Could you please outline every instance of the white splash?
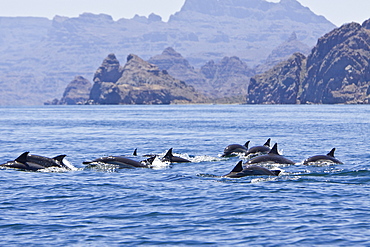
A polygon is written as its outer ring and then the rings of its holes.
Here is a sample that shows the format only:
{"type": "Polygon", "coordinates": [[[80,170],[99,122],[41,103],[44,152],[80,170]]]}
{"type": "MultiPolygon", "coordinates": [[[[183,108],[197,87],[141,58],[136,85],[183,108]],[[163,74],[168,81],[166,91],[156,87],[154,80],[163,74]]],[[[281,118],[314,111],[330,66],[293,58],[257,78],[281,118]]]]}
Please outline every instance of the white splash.
{"type": "Polygon", "coordinates": [[[155,158],[150,166],[150,168],[157,170],[161,169],[165,169],[170,167],[171,163],[166,161],[165,162],[161,161],[161,160],[158,156],[156,157],[155,158]]]}
{"type": "Polygon", "coordinates": [[[72,162],[71,164],[65,157],[62,161],[64,165],[66,165],[71,171],[75,171],[80,170],[78,168],[73,165],[72,166],[72,162]]]}
{"type": "Polygon", "coordinates": [[[220,157],[216,157],[204,155],[200,155],[202,156],[188,157],[187,159],[194,163],[207,162],[215,162],[220,161],[227,160],[227,159],[220,157]]]}

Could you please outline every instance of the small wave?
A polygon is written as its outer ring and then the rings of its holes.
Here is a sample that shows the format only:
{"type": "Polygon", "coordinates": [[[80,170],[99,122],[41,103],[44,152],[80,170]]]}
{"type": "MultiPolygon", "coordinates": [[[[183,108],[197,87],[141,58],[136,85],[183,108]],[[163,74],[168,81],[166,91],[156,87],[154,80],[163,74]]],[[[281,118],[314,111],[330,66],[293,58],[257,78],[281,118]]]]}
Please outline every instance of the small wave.
{"type": "Polygon", "coordinates": [[[91,163],[84,168],[82,169],[85,170],[95,170],[95,171],[111,173],[118,172],[119,168],[119,166],[118,165],[102,163],[100,162],[95,162],[91,163]]]}
{"type": "Polygon", "coordinates": [[[300,162],[295,164],[299,165],[303,165],[317,167],[332,166],[339,165],[335,163],[330,161],[321,161],[311,162],[308,164],[304,164],[304,161],[302,161],[300,162]]]}
{"type": "Polygon", "coordinates": [[[189,176],[177,174],[172,174],[170,175],[169,175],[162,179],[161,181],[171,181],[186,180],[191,180],[194,178],[191,176],[189,176]]]}
{"type": "Polygon", "coordinates": [[[221,161],[226,160],[225,158],[209,156],[205,155],[201,155],[201,156],[190,157],[188,158],[191,162],[195,163],[208,162],[217,162],[221,161]]]}
{"type": "Polygon", "coordinates": [[[370,176],[370,170],[362,168],[363,169],[358,169],[350,171],[346,170],[341,170],[335,175],[341,176],[345,176],[362,177],[366,177],[370,176]]]}
{"type": "MultiPolygon", "coordinates": [[[[49,173],[61,173],[70,172],[71,170],[66,168],[58,167],[50,167],[46,168],[38,170],[38,172],[49,173]]],[[[72,171],[76,171],[81,170],[83,169],[76,168],[72,171]]]]}
{"type": "Polygon", "coordinates": [[[255,165],[263,167],[269,169],[274,169],[288,167],[295,166],[291,164],[282,164],[274,162],[268,161],[266,162],[262,162],[254,164],[245,164],[248,165],[255,165]]]}
{"type": "Polygon", "coordinates": [[[80,169],[76,167],[66,158],[63,159],[63,164],[65,164],[71,171],[75,171],[80,170],[80,169]]]}
{"type": "Polygon", "coordinates": [[[252,184],[264,182],[278,181],[279,178],[278,177],[274,177],[268,176],[270,177],[260,177],[252,179],[251,182],[252,184]]]}
{"type": "Polygon", "coordinates": [[[197,174],[198,177],[211,178],[221,178],[222,176],[215,175],[211,174],[204,174],[200,173],[202,174],[197,174]]]}

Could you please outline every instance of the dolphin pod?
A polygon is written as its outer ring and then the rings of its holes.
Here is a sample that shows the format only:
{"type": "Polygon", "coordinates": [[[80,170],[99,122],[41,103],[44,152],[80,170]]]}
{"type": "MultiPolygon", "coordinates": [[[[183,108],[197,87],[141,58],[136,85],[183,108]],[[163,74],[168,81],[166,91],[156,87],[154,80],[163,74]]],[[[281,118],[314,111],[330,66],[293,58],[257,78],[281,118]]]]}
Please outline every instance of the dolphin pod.
{"type": "MultiPolygon", "coordinates": [[[[65,155],[60,155],[53,158],[49,158],[44,156],[30,154],[29,152],[25,152],[15,159],[16,160],[9,161],[3,164],[0,164],[0,167],[17,169],[21,170],[30,171],[39,171],[43,169],[54,167],[55,168],[62,168],[66,170],[77,170],[77,168],[72,165],[68,162],[63,159],[67,156],[65,155]]],[[[91,167],[95,166],[99,164],[114,165],[120,169],[141,168],[152,168],[152,164],[155,159],[158,155],[150,155],[148,159],[140,161],[137,161],[126,157],[120,156],[110,156],[102,157],[89,161],[84,161],[83,164],[91,167]]],[[[188,160],[177,156],[174,156],[172,152],[173,150],[172,148],[167,151],[165,156],[161,160],[162,162],[179,163],[187,163],[192,162],[188,160]]],[[[137,156],[137,149],[135,149],[132,156],[137,156]]]]}
{"type": "MultiPolygon", "coordinates": [[[[118,166],[119,169],[142,168],[152,168],[152,164],[155,159],[156,159],[157,155],[144,155],[150,157],[146,160],[138,161],[125,157],[121,156],[110,156],[98,158],[91,161],[84,161],[83,164],[86,165],[93,166],[98,164],[102,164],[113,165],[118,166]]],[[[173,155],[173,150],[172,148],[167,151],[167,153],[160,159],[162,162],[179,163],[188,163],[192,161],[176,156],[173,155]]],[[[133,156],[137,156],[137,149],[135,149],[133,153],[133,156]]]]}
{"type": "Polygon", "coordinates": [[[235,155],[256,156],[254,155],[266,154],[271,150],[270,147],[270,143],[271,139],[269,138],[263,145],[259,146],[254,146],[250,148],[248,147],[251,141],[247,141],[244,145],[236,144],[231,144],[226,147],[222,156],[220,157],[229,157],[235,155]]]}
{"type": "MultiPolygon", "coordinates": [[[[244,163],[241,161],[227,174],[221,177],[234,178],[257,175],[278,176],[281,170],[270,170],[262,166],[266,164],[277,164],[294,165],[295,163],[278,153],[278,147],[277,143],[270,149],[270,139],[268,139],[264,145],[248,148],[250,141],[247,141],[244,145],[234,144],[227,146],[224,150],[222,157],[228,157],[233,154],[237,153],[246,155],[250,158],[244,163]]],[[[43,169],[54,167],[66,170],[78,170],[65,159],[66,155],[61,155],[51,158],[32,154],[25,152],[14,160],[1,164],[0,167],[18,169],[28,171],[39,171],[43,169]]],[[[157,157],[161,162],[180,163],[188,163],[192,161],[178,156],[173,156],[173,150],[171,147],[161,159],[158,155],[149,155],[148,159],[139,161],[122,156],[110,156],[102,157],[89,161],[84,161],[83,164],[87,166],[92,166],[99,164],[116,165],[119,169],[136,168],[153,168],[153,162],[157,157]]],[[[316,155],[308,158],[303,161],[303,165],[308,165],[326,162],[324,163],[344,164],[334,157],[335,147],[327,155],[316,155]]],[[[137,148],[132,155],[137,157],[137,148]]]]}

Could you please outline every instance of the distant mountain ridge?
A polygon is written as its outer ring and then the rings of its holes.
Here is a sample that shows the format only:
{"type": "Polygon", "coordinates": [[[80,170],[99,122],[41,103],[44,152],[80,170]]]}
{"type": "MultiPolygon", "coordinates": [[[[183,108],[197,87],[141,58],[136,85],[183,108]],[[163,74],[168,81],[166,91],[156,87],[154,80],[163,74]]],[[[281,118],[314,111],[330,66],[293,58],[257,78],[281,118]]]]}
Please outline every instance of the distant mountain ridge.
{"type": "Polygon", "coordinates": [[[248,19],[251,17],[258,19],[256,20],[271,19],[275,20],[288,19],[294,21],[305,23],[319,23],[325,20],[324,17],[316,15],[307,8],[303,7],[297,0],[282,0],[278,3],[276,3],[258,0],[250,0],[246,1],[234,0],[221,1],[209,0],[187,0],[181,10],[179,14],[186,12],[197,12],[203,14],[220,17],[225,16],[242,19],[248,19]]]}
{"type": "Polygon", "coordinates": [[[137,16],[131,19],[121,19],[115,22],[110,16],[102,14],[98,15],[85,13],[76,18],[71,18],[56,16],[52,21],[45,18],[0,18],[0,50],[2,54],[0,81],[0,105],[25,104],[40,104],[52,98],[59,98],[66,86],[77,74],[91,79],[101,59],[110,53],[115,53],[117,57],[123,58],[132,53],[146,60],[161,52],[168,47],[172,47],[184,56],[189,63],[198,68],[212,60],[217,63],[225,57],[237,57],[251,68],[265,61],[267,57],[276,46],[287,40],[294,30],[300,41],[310,46],[314,45],[318,37],[336,27],[321,16],[317,16],[294,0],[283,0],[279,3],[270,3],[264,0],[243,1],[233,0],[224,1],[210,0],[187,0],[181,10],[170,17],[169,22],[163,22],[159,16],[152,14],[148,18],[137,16]]]}
{"type": "Polygon", "coordinates": [[[212,60],[208,62],[199,69],[195,69],[180,53],[176,52],[173,48],[170,47],[165,49],[161,55],[154,56],[147,61],[156,65],[161,69],[166,70],[175,77],[184,81],[213,100],[214,102],[233,103],[243,103],[245,100],[245,96],[247,93],[250,77],[255,74],[254,70],[249,68],[246,63],[236,56],[230,57],[225,57],[217,63],[212,60]]]}

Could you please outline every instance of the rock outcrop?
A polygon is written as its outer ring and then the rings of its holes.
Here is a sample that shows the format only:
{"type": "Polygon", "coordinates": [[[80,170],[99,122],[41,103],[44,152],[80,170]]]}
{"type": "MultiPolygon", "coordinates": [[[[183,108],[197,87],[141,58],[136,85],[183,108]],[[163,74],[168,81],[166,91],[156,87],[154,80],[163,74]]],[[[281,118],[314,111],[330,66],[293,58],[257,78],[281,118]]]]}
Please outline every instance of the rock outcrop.
{"type": "Polygon", "coordinates": [[[73,81],[70,82],[66,88],[62,98],[60,99],[62,100],[54,99],[53,101],[49,102],[45,102],[46,105],[78,105],[85,104],[88,99],[89,99],[92,86],[91,82],[83,77],[81,76],[76,76],[73,81]]]}
{"type": "Polygon", "coordinates": [[[195,91],[193,87],[189,86],[185,83],[170,76],[166,70],[161,70],[156,66],[145,61],[136,55],[130,54],[127,58],[127,62],[124,67],[121,67],[114,54],[109,54],[97,71],[94,77],[94,84],[90,94],[89,104],[157,104],[202,103],[208,102],[207,98],[201,94],[195,91]]]}
{"type": "Polygon", "coordinates": [[[90,93],[92,87],[92,83],[88,80],[81,76],[76,76],[73,81],[70,82],[67,87],[60,102],[60,104],[72,105],[83,104],[89,99],[90,93]]]}
{"type": "Polygon", "coordinates": [[[185,82],[189,85],[193,86],[197,91],[202,92],[206,94],[204,88],[205,80],[194,67],[190,65],[189,61],[184,58],[181,54],[176,51],[172,47],[168,47],[159,55],[149,58],[148,62],[157,66],[162,70],[166,70],[169,74],[175,78],[185,82]]]}
{"type": "Polygon", "coordinates": [[[369,103],[370,95],[370,37],[369,20],[362,25],[355,23],[347,24],[330,32],[319,39],[317,44],[305,60],[302,55],[298,61],[294,56],[286,62],[280,64],[264,74],[252,78],[249,89],[248,103],[287,103],[291,104],[295,103],[308,104],[337,104],[342,103],[351,104],[355,103],[360,104],[365,103],[369,103]],[[280,93],[275,95],[277,88],[280,93]],[[281,94],[285,95],[283,100],[281,94]]]}
{"type": "Polygon", "coordinates": [[[296,104],[300,86],[305,74],[306,57],[300,53],[295,53],[286,61],[280,63],[270,70],[260,75],[251,78],[247,103],[252,104],[296,104]]]}

